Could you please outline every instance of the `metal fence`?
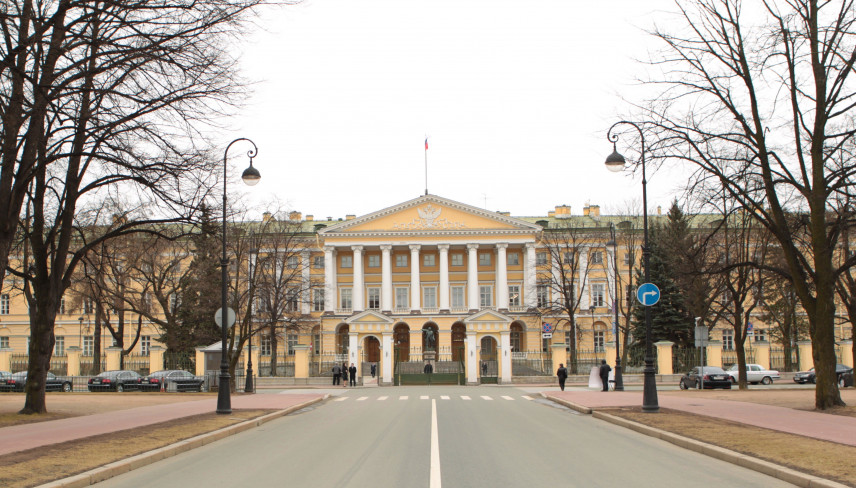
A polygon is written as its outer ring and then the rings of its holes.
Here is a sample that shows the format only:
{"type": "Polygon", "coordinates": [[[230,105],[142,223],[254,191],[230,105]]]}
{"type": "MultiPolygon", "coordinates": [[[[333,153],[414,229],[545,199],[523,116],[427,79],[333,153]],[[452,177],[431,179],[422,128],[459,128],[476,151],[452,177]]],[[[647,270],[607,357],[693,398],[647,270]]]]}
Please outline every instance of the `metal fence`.
{"type": "Polygon", "coordinates": [[[691,370],[693,367],[701,365],[702,348],[680,348],[673,345],[672,354],[673,373],[685,373],[691,370]]]}
{"type": "MultiPolygon", "coordinates": [[[[718,365],[725,369],[729,368],[733,365],[738,363],[737,355],[737,351],[732,349],[728,350],[723,348],[722,353],[722,364],[718,365]]],[[[751,349],[745,349],[745,359],[747,364],[751,364],[755,363],[755,351],[751,349]]],[[[710,365],[713,366],[718,366],[716,365],[710,365]]]]}
{"type": "Polygon", "coordinates": [[[512,352],[512,376],[553,376],[553,366],[552,355],[550,351],[543,351],[538,350],[534,351],[512,352]]]}
{"type": "Polygon", "coordinates": [[[790,348],[778,347],[771,347],[770,352],[770,369],[777,370],[783,372],[795,372],[799,370],[799,351],[797,347],[790,348]]]}
{"type": "Polygon", "coordinates": [[[123,367],[122,369],[134,371],[143,376],[150,374],[150,357],[146,355],[134,355],[130,354],[124,356],[122,360],[123,367]]]}
{"type": "Polygon", "coordinates": [[[284,353],[279,354],[274,358],[268,355],[266,356],[260,356],[258,368],[258,376],[263,377],[273,376],[282,377],[294,377],[295,372],[294,363],[294,355],[289,355],[284,353]],[[275,361],[275,372],[273,366],[275,361]]]}
{"type": "Polygon", "coordinates": [[[164,367],[165,370],[186,370],[195,373],[196,369],[195,364],[195,353],[191,352],[166,352],[163,357],[164,367]]]}
{"type": "Polygon", "coordinates": [[[95,356],[81,356],[80,363],[80,371],[82,376],[93,376],[98,374],[104,370],[106,366],[106,354],[102,354],[100,358],[100,362],[97,368],[95,366],[95,356]]]}
{"type": "Polygon", "coordinates": [[[347,357],[344,355],[332,353],[324,353],[310,356],[309,373],[310,377],[332,377],[332,370],[333,366],[338,364],[341,368],[342,363],[346,361],[347,357]]]}

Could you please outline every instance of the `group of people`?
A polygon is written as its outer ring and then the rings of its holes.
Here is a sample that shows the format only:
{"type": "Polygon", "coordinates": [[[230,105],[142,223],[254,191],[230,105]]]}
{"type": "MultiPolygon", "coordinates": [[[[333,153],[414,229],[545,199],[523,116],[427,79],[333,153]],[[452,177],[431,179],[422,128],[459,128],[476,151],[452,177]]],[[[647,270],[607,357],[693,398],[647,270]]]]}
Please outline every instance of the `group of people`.
{"type": "MultiPolygon", "coordinates": [[[[610,365],[604,360],[601,360],[601,364],[599,368],[599,373],[602,383],[602,391],[608,391],[609,383],[609,374],[612,369],[610,365]]],[[[557,371],[557,375],[561,391],[564,391],[566,380],[568,376],[568,371],[563,364],[560,363],[557,371]]]]}
{"type": "MultiPolygon", "coordinates": [[[[332,370],[333,374],[333,385],[337,385],[341,384],[343,387],[347,385],[350,386],[356,386],[357,367],[352,362],[349,368],[346,363],[342,363],[341,367],[337,364],[333,366],[332,370]]],[[[373,379],[376,374],[376,364],[371,364],[371,375],[373,379]]]]}

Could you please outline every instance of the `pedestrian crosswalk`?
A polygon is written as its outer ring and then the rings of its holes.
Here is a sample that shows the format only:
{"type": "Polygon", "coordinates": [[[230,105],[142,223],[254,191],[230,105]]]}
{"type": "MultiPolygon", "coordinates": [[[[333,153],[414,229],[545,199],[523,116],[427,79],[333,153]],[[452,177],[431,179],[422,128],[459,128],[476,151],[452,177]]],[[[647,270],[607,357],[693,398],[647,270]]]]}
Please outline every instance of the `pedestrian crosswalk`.
{"type": "MultiPolygon", "coordinates": [[[[352,397],[350,396],[340,396],[333,399],[334,402],[342,402],[351,400],[359,402],[364,401],[385,401],[391,398],[393,399],[396,397],[384,396],[380,396],[372,398],[367,396],[352,397]]],[[[453,396],[451,395],[440,395],[436,396],[428,395],[419,395],[418,400],[426,400],[437,399],[443,401],[461,400],[466,401],[472,401],[473,397],[466,395],[453,396]]],[[[533,401],[533,397],[526,395],[515,397],[507,395],[502,395],[495,398],[490,395],[481,395],[476,398],[486,401],[502,400],[507,401],[514,401],[518,399],[533,401]]],[[[398,396],[398,401],[409,401],[411,397],[407,395],[398,396]]],[[[417,397],[412,398],[417,399],[417,397]]]]}

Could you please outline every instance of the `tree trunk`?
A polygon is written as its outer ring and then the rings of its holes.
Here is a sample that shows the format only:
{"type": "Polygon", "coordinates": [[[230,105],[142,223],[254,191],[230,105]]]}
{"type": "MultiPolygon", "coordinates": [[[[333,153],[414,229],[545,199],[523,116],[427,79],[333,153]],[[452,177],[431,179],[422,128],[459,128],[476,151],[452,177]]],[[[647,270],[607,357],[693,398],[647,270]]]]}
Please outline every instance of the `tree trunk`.
{"type": "Polygon", "coordinates": [[[55,344],[54,325],[55,314],[43,312],[49,308],[46,304],[38,303],[35,307],[31,307],[30,314],[30,321],[31,337],[29,349],[29,359],[27,380],[25,388],[25,404],[19,414],[43,414],[47,413],[45,397],[45,382],[47,373],[50,368],[50,362],[55,344]]]}
{"type": "Polygon", "coordinates": [[[836,360],[834,334],[834,305],[832,287],[824,287],[818,286],[817,295],[817,306],[813,317],[809,316],[812,345],[812,354],[816,372],[815,403],[816,408],[823,410],[838,406],[844,406],[838,387],[837,377],[835,372],[836,360]]]}
{"type": "Polygon", "coordinates": [[[270,339],[270,348],[271,352],[270,359],[270,376],[277,376],[277,357],[278,343],[276,335],[276,329],[275,325],[271,324],[269,329],[270,339]]]}

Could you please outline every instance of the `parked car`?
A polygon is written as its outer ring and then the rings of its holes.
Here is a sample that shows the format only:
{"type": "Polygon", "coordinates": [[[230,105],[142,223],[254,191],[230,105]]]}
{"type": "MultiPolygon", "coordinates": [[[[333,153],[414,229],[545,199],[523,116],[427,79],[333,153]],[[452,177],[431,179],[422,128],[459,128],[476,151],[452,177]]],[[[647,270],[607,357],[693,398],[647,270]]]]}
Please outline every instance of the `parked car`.
{"type": "Polygon", "coordinates": [[[705,389],[711,389],[718,388],[731,389],[732,383],[729,374],[721,368],[710,366],[699,367],[697,366],[687,373],[683,375],[679,383],[680,389],[685,390],[689,388],[702,388],[702,382],[705,389]]]}
{"type": "MultiPolygon", "coordinates": [[[[22,371],[13,374],[0,383],[0,388],[3,391],[8,391],[23,392],[27,381],[27,371],[22,371]]],[[[52,373],[48,372],[46,378],[45,391],[54,391],[71,392],[73,388],[71,381],[59,378],[52,373]]]]}
{"type": "Polygon", "coordinates": [[[142,377],[137,372],[128,370],[116,370],[112,371],[105,371],[88,380],[88,391],[111,391],[122,392],[128,390],[139,390],[142,377]]]}
{"type": "Polygon", "coordinates": [[[839,388],[850,387],[856,386],[854,383],[854,373],[852,369],[851,371],[843,374],[839,376],[839,388]]]}
{"type": "Polygon", "coordinates": [[[158,391],[162,389],[165,391],[202,391],[203,387],[204,379],[184,370],[163,370],[152,373],[141,379],[139,383],[140,389],[144,391],[158,391]]]}
{"type": "MultiPolygon", "coordinates": [[[[802,384],[805,383],[816,383],[815,369],[813,366],[810,370],[796,373],[793,378],[794,382],[802,384]]],[[[849,373],[853,374],[853,368],[842,364],[836,364],[836,372],[837,380],[840,386],[844,374],[849,373]]]]}
{"type": "Polygon", "coordinates": [[[0,382],[4,381],[11,376],[12,373],[7,371],[0,371],[0,382]]]}
{"type": "MultiPolygon", "coordinates": [[[[773,380],[781,379],[779,372],[774,370],[768,370],[757,364],[746,364],[746,369],[747,381],[752,384],[763,383],[761,384],[767,385],[772,384],[773,380]]],[[[734,363],[727,371],[731,378],[733,385],[739,382],[739,374],[738,365],[734,363]]]]}

